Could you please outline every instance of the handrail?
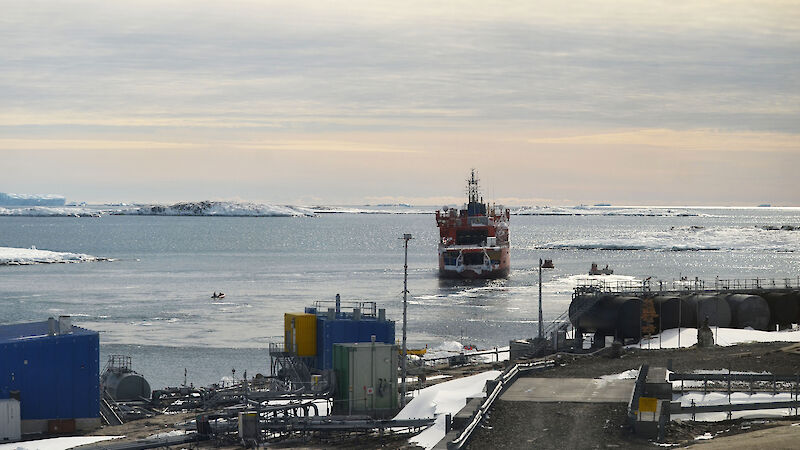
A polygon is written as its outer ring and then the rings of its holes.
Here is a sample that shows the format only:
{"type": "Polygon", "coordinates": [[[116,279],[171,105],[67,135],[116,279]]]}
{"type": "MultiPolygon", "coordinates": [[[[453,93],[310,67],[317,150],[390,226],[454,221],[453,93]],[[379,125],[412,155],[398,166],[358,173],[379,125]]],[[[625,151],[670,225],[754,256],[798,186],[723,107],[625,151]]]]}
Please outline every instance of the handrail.
{"type": "Polygon", "coordinates": [[[791,290],[800,288],[800,276],[793,278],[761,278],[757,277],[752,279],[725,279],[703,280],[696,277],[692,279],[684,277],[678,280],[655,280],[647,279],[639,281],[618,280],[610,281],[589,278],[578,281],[578,285],[575,289],[575,293],[613,293],[634,292],[638,293],[687,292],[714,292],[719,291],[742,290],[782,289],[791,290]]]}
{"type": "Polygon", "coordinates": [[[641,365],[628,404],[628,419],[630,424],[634,423],[636,419],[636,414],[638,411],[638,406],[639,400],[644,391],[647,375],[649,371],[649,365],[646,364],[641,365]]]}
{"type": "Polygon", "coordinates": [[[471,420],[457,438],[447,443],[447,449],[461,449],[469,440],[474,430],[487,414],[493,403],[506,388],[515,381],[521,371],[535,370],[539,370],[551,367],[555,364],[553,360],[543,360],[527,363],[517,364],[507,369],[496,378],[487,383],[487,388],[495,383],[491,393],[487,392],[486,400],[474,411],[471,420]]]}

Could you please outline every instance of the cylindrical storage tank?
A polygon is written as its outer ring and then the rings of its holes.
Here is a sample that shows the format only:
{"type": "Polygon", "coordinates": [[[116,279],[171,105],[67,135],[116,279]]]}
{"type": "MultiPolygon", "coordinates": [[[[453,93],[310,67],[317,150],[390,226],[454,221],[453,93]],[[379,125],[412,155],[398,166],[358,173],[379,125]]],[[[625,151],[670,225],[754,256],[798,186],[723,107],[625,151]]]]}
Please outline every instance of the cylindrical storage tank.
{"type": "Polygon", "coordinates": [[[779,325],[783,328],[792,324],[798,316],[798,310],[800,310],[800,306],[795,298],[788,292],[768,292],[762,295],[767,302],[771,313],[770,324],[770,329],[774,329],[774,325],[779,325]]]}
{"type": "Polygon", "coordinates": [[[144,377],[134,372],[115,372],[109,371],[104,374],[102,381],[103,388],[115,401],[130,401],[141,400],[141,398],[149,399],[151,395],[151,390],[149,384],[144,377]]]}
{"type": "Polygon", "coordinates": [[[792,291],[791,296],[795,301],[798,305],[798,312],[795,318],[794,323],[800,324],[800,291],[792,291]]]}
{"type": "Polygon", "coordinates": [[[663,330],[681,327],[696,327],[696,317],[695,308],[692,307],[693,303],[676,296],[657,296],[653,299],[657,315],[656,323],[663,330]]]}
{"type": "Polygon", "coordinates": [[[737,328],[743,328],[750,327],[757,330],[768,330],[770,318],[770,310],[766,301],[760,296],[744,294],[731,294],[726,297],[731,309],[732,317],[732,325],[737,328]]]}
{"type": "Polygon", "coordinates": [[[637,297],[626,297],[606,294],[599,297],[591,295],[582,295],[575,298],[569,308],[570,319],[574,326],[588,332],[596,332],[608,336],[614,336],[618,338],[639,338],[641,333],[641,300],[637,297]]]}
{"type": "Polygon", "coordinates": [[[616,306],[617,312],[617,329],[614,335],[618,338],[641,338],[641,316],[642,302],[641,298],[635,297],[630,297],[616,296],[611,299],[611,303],[616,306]]]}
{"type": "Polygon", "coordinates": [[[584,332],[604,331],[613,330],[616,326],[616,312],[602,305],[612,296],[605,294],[584,294],[574,298],[569,307],[569,315],[571,323],[577,328],[581,328],[584,332]]]}
{"type": "Polygon", "coordinates": [[[696,313],[697,321],[696,325],[701,326],[707,317],[709,326],[731,327],[731,308],[729,304],[722,296],[716,295],[699,294],[690,296],[690,302],[692,302],[696,313]]]}

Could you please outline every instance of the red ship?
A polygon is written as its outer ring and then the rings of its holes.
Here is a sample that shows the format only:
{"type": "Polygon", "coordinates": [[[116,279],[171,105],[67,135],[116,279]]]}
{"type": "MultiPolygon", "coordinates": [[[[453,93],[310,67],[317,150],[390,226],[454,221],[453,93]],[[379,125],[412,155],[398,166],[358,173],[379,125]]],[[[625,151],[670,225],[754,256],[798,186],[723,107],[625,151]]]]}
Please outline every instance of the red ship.
{"type": "Polygon", "coordinates": [[[440,232],[440,241],[438,246],[440,278],[507,278],[510,269],[508,220],[510,216],[509,210],[494,206],[489,207],[480,195],[478,183],[474,169],[468,182],[468,202],[464,209],[458,210],[446,207],[442,210],[436,212],[436,219],[440,232]]]}

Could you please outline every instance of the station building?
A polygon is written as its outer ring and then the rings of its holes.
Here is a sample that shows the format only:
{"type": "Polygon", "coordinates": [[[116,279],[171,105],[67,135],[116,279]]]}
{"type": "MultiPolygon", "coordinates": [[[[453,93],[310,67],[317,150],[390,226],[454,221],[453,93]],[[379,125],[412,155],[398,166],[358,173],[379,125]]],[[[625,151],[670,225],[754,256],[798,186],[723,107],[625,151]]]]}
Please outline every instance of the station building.
{"type": "MultiPolygon", "coordinates": [[[[56,434],[93,429],[100,426],[99,402],[99,333],[72,325],[70,316],[62,316],[57,320],[52,318],[40,322],[0,325],[0,400],[7,404],[18,402],[18,419],[12,417],[15,409],[11,407],[0,409],[0,414],[9,416],[0,418],[7,425],[17,419],[22,434],[49,433],[56,434]],[[7,414],[2,411],[12,411],[7,414]]],[[[12,434],[16,425],[7,426],[11,431],[4,434],[12,434]]]]}

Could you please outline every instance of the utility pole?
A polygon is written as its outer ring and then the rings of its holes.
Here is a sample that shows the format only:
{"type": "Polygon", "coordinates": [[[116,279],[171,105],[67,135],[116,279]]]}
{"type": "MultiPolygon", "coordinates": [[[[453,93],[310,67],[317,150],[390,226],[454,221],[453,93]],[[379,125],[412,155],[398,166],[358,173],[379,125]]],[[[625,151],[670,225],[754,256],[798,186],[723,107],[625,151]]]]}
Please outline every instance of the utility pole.
{"type": "Polygon", "coordinates": [[[408,265],[408,241],[413,239],[411,234],[404,234],[402,238],[404,241],[405,252],[404,273],[403,307],[402,349],[402,363],[401,367],[402,387],[401,408],[405,407],[406,403],[407,387],[406,380],[407,376],[407,297],[408,291],[407,287],[408,265]]]}

